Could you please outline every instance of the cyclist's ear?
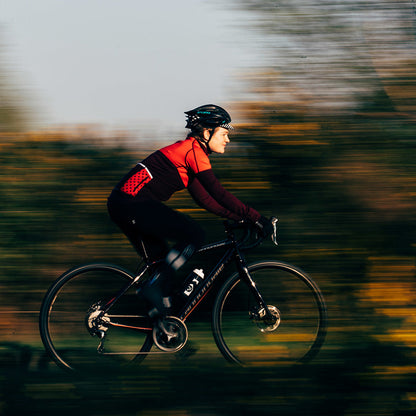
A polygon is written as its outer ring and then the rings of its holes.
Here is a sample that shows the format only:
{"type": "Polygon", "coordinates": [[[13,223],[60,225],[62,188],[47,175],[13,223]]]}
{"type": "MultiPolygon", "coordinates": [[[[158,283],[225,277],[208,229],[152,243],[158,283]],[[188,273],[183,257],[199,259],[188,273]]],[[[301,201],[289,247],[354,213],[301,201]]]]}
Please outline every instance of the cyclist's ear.
{"type": "Polygon", "coordinates": [[[203,136],[204,136],[203,138],[208,142],[210,139],[212,135],[213,131],[213,129],[209,129],[205,128],[203,130],[203,136]]]}

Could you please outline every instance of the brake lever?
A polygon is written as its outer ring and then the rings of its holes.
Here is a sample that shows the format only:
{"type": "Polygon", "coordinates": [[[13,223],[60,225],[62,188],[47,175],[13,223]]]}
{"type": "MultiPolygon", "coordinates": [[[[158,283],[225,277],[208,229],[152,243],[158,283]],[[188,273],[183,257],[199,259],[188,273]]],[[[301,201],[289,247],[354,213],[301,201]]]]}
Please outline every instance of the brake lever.
{"type": "Polygon", "coordinates": [[[273,234],[271,235],[271,239],[276,246],[278,245],[277,236],[277,226],[278,218],[274,217],[272,217],[271,220],[270,220],[273,226],[273,234]]]}

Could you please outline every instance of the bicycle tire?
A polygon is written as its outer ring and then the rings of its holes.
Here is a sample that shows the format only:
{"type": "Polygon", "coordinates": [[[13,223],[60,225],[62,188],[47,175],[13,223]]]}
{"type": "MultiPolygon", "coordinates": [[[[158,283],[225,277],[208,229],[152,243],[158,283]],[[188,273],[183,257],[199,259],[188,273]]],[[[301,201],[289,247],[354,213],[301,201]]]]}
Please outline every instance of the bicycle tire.
{"type": "MultiPolygon", "coordinates": [[[[106,338],[113,336],[112,344],[108,345],[108,340],[106,347],[110,353],[120,351],[124,353],[119,355],[105,355],[98,353],[99,337],[91,335],[88,329],[86,318],[89,308],[100,301],[107,301],[117,294],[128,280],[133,280],[135,276],[127,270],[115,265],[100,263],[102,264],[89,264],[77,267],[62,274],[50,287],[43,300],[39,317],[39,328],[42,341],[47,352],[60,368],[71,371],[97,371],[101,369],[106,371],[110,368],[117,368],[122,364],[130,361],[141,362],[153,345],[151,330],[147,333],[109,327],[106,333],[106,338]],[[138,354],[124,354],[127,348],[133,348],[138,354]],[[117,338],[117,332],[122,333],[121,338],[117,338]]],[[[128,292],[119,299],[111,309],[110,313],[137,314],[140,309],[139,300],[132,287],[128,292]]]]}
{"type": "Polygon", "coordinates": [[[218,292],[213,309],[212,328],[215,341],[220,351],[228,361],[242,366],[251,365],[283,365],[309,361],[318,353],[325,339],[327,323],[327,313],[324,298],[318,286],[306,273],[292,265],[277,261],[264,261],[248,265],[249,272],[265,302],[280,320],[276,328],[269,324],[265,325],[258,317],[261,311],[256,311],[257,303],[254,299],[251,288],[240,279],[238,272],[228,278],[218,292]]]}

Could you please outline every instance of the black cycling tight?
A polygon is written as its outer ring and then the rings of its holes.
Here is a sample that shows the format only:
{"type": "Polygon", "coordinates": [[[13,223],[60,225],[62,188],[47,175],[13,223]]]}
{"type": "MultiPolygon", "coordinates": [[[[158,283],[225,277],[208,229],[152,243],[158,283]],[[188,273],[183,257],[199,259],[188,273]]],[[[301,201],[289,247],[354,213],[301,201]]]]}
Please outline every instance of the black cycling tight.
{"type": "Polygon", "coordinates": [[[172,209],[157,200],[142,200],[135,198],[127,198],[115,191],[109,196],[108,207],[111,219],[117,224],[130,240],[140,255],[144,255],[141,241],[143,241],[147,256],[153,261],[165,258],[168,266],[174,270],[179,269],[204,242],[205,233],[198,223],[188,216],[172,209]],[[175,242],[173,248],[169,251],[167,240],[175,242]]]}

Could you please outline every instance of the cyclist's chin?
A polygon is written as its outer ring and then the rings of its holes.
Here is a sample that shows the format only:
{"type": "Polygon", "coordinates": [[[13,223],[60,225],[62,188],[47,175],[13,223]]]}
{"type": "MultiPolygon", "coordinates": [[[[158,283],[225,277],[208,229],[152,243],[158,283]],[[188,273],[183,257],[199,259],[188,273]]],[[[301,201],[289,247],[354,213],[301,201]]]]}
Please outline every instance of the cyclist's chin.
{"type": "Polygon", "coordinates": [[[212,150],[214,153],[221,154],[225,153],[225,147],[220,147],[222,148],[212,149],[212,150]]]}

